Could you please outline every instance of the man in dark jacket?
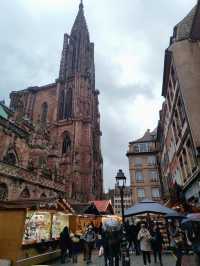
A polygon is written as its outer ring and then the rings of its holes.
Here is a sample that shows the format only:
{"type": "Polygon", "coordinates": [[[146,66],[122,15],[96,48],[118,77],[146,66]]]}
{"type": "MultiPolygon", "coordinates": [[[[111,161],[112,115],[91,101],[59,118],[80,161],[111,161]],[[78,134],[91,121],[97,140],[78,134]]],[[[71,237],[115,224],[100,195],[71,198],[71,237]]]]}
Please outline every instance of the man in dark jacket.
{"type": "Polygon", "coordinates": [[[72,244],[71,243],[71,239],[69,234],[69,230],[67,226],[63,229],[63,230],[60,235],[60,241],[59,243],[61,251],[61,263],[63,264],[65,263],[65,259],[67,251],[68,249],[70,254],[71,252],[71,248],[72,244]]]}
{"type": "Polygon", "coordinates": [[[132,242],[134,244],[134,248],[136,253],[136,256],[140,255],[140,251],[139,242],[137,238],[137,236],[139,231],[137,227],[133,222],[131,225],[130,223],[129,236],[129,250],[132,246],[132,242]]]}
{"type": "Polygon", "coordinates": [[[121,238],[121,231],[109,230],[104,230],[102,234],[102,241],[104,250],[105,266],[112,265],[114,265],[113,263],[115,259],[115,265],[115,266],[119,266],[119,259],[121,252],[120,248],[121,238]]]}
{"type": "Polygon", "coordinates": [[[161,234],[158,226],[156,225],[155,225],[152,230],[151,233],[151,238],[152,236],[151,243],[154,256],[154,262],[157,263],[157,255],[159,259],[159,261],[161,266],[163,265],[162,258],[162,250],[163,238],[161,234]]]}

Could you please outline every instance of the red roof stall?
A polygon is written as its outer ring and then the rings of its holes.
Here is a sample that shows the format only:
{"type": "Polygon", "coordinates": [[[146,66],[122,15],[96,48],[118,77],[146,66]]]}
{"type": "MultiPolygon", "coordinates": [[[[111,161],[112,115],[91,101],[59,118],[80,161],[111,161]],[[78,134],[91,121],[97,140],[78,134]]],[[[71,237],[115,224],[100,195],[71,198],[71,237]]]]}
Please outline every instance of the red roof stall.
{"type": "Polygon", "coordinates": [[[93,205],[94,204],[101,215],[112,215],[114,214],[114,210],[112,205],[111,200],[99,200],[95,201],[92,201],[93,205]]]}

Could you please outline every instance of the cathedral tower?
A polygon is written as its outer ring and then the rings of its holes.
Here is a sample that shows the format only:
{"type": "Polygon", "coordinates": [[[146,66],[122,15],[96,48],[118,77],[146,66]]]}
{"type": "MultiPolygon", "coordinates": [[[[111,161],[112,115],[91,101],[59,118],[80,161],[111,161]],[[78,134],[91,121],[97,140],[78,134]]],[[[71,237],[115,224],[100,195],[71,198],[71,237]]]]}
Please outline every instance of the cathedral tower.
{"type": "Polygon", "coordinates": [[[40,87],[31,87],[25,90],[11,93],[11,102],[10,107],[15,111],[19,112],[24,116],[31,120],[33,124],[45,129],[49,135],[48,153],[46,159],[49,169],[55,169],[63,179],[65,183],[67,197],[79,201],[84,201],[101,198],[103,191],[102,164],[102,160],[100,144],[101,133],[100,128],[100,118],[98,97],[99,93],[95,88],[94,44],[90,42],[90,37],[84,13],[84,8],[81,0],[78,13],[70,34],[64,34],[64,40],[61,58],[59,76],[55,83],[50,84],[40,87]]]}

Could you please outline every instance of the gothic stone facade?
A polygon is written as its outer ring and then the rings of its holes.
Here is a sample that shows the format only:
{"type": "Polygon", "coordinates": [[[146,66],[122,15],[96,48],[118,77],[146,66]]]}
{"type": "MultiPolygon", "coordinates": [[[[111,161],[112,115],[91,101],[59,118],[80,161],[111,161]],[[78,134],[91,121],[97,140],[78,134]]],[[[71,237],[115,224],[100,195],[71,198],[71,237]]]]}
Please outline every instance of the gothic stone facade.
{"type": "MultiPolygon", "coordinates": [[[[71,31],[70,35],[64,34],[64,42],[60,66],[59,77],[55,83],[46,85],[41,87],[31,87],[24,90],[10,93],[11,101],[10,108],[14,113],[17,120],[26,121],[31,125],[31,129],[23,129],[28,136],[17,141],[15,133],[7,132],[14,135],[11,139],[9,136],[4,136],[5,142],[1,138],[2,158],[11,150],[20,158],[18,164],[19,170],[22,166],[23,171],[27,171],[27,167],[30,166],[35,170],[23,175],[23,178],[30,179],[34,191],[38,192],[38,186],[35,186],[35,176],[31,180],[31,176],[34,172],[40,172],[41,169],[51,176],[52,187],[53,191],[64,192],[67,197],[75,200],[82,201],[97,199],[101,198],[103,190],[102,167],[102,159],[100,145],[101,132],[100,129],[100,117],[98,105],[98,98],[99,92],[95,88],[94,44],[90,42],[89,34],[84,14],[82,2],[79,7],[79,11],[71,31]],[[63,182],[64,188],[57,188],[53,182],[55,175],[63,182]]],[[[9,189],[15,187],[13,191],[18,189],[17,185],[14,185],[12,178],[8,181],[1,177],[0,182],[8,184],[9,189]]],[[[39,182],[39,187],[43,184],[39,182]]]]}
{"type": "Polygon", "coordinates": [[[48,168],[47,159],[49,149],[48,145],[49,141],[49,135],[46,129],[42,128],[39,124],[35,127],[29,122],[23,119],[19,113],[13,113],[4,106],[0,105],[0,111],[4,110],[6,111],[6,115],[2,115],[2,112],[0,112],[0,200],[7,200],[24,199],[33,198],[31,199],[62,196],[65,196],[65,188],[67,184],[63,177],[58,175],[56,168],[48,168]]]}

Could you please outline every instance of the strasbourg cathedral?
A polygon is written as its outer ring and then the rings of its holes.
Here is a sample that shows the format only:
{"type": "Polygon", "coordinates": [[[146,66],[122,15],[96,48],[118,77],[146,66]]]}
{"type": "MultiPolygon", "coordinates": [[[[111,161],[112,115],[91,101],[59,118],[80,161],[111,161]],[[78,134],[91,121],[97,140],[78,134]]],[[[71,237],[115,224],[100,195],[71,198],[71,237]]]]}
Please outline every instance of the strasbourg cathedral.
{"type": "Polygon", "coordinates": [[[83,5],[81,0],[78,13],[71,31],[71,35],[65,34],[60,66],[59,76],[55,83],[39,87],[30,87],[24,90],[18,91],[13,91],[10,95],[11,100],[9,109],[2,102],[0,105],[0,200],[33,199],[57,197],[64,197],[73,201],[85,202],[96,199],[101,199],[103,191],[103,182],[102,171],[103,163],[100,145],[101,134],[100,127],[100,118],[98,97],[99,93],[95,86],[94,44],[90,42],[89,34],[84,14],[83,5]]]}

